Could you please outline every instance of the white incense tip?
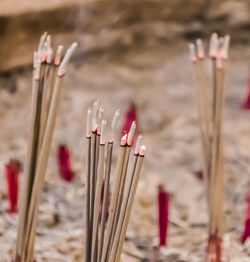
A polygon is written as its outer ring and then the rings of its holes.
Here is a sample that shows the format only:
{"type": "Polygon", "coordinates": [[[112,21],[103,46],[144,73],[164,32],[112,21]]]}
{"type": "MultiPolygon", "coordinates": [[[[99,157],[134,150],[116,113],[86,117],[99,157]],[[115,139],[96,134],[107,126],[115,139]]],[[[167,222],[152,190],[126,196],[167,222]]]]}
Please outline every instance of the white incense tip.
{"type": "Polygon", "coordinates": [[[92,116],[92,112],[91,108],[89,108],[87,114],[87,124],[86,133],[86,137],[90,137],[91,135],[91,126],[92,116]]]}
{"type": "Polygon", "coordinates": [[[202,40],[201,39],[197,39],[196,42],[197,47],[197,51],[198,59],[204,59],[205,57],[204,49],[202,40]]]}
{"type": "Polygon", "coordinates": [[[190,52],[190,56],[191,62],[195,63],[197,60],[195,49],[195,46],[192,42],[189,46],[190,52]]]}
{"type": "Polygon", "coordinates": [[[212,58],[216,58],[217,56],[218,49],[219,45],[218,35],[215,33],[214,32],[211,36],[209,46],[209,56],[212,58]]]}
{"type": "Polygon", "coordinates": [[[224,40],[222,48],[222,57],[224,60],[228,59],[229,48],[230,42],[230,36],[228,35],[227,34],[224,38],[224,40]]]}
{"type": "Polygon", "coordinates": [[[73,53],[78,45],[75,41],[68,50],[67,50],[65,55],[59,67],[57,75],[60,77],[62,77],[66,72],[66,68],[69,61],[73,54],[73,53]]]}
{"type": "Polygon", "coordinates": [[[127,138],[127,134],[125,134],[121,139],[120,145],[122,146],[126,145],[127,138]]]}
{"type": "Polygon", "coordinates": [[[63,45],[59,45],[57,49],[57,52],[56,52],[54,64],[57,66],[59,66],[61,62],[62,55],[63,49],[64,48],[63,45]]]}
{"type": "Polygon", "coordinates": [[[48,35],[46,41],[49,48],[51,47],[51,37],[52,36],[48,35]]]}
{"type": "Polygon", "coordinates": [[[144,156],[145,155],[146,147],[145,145],[142,145],[140,149],[140,153],[139,154],[140,156],[144,156]]]}
{"type": "Polygon", "coordinates": [[[35,51],[33,57],[33,69],[36,69],[37,65],[38,55],[37,51],[35,51]]]}
{"type": "Polygon", "coordinates": [[[101,129],[100,131],[101,127],[102,121],[104,117],[104,107],[102,104],[99,109],[98,115],[98,119],[97,124],[98,131],[100,134],[101,129]]]}
{"type": "Polygon", "coordinates": [[[111,135],[110,140],[113,141],[114,139],[116,126],[118,117],[120,116],[120,111],[121,110],[117,109],[113,118],[111,125],[111,135]]]}
{"type": "Polygon", "coordinates": [[[35,67],[35,72],[34,76],[35,80],[39,80],[40,78],[40,73],[41,63],[40,59],[37,59],[36,68],[35,67]]]}
{"type": "Polygon", "coordinates": [[[46,62],[49,64],[51,64],[52,60],[53,52],[53,50],[50,46],[47,51],[46,62]]]}
{"type": "Polygon", "coordinates": [[[140,150],[142,142],[142,135],[139,135],[137,139],[137,141],[134,154],[136,155],[140,153],[140,150]]]}
{"type": "Polygon", "coordinates": [[[136,123],[134,120],[133,122],[130,129],[128,136],[127,143],[129,145],[133,144],[132,143],[133,138],[136,127],[136,123]]]}
{"type": "Polygon", "coordinates": [[[92,113],[93,111],[92,120],[92,130],[94,133],[97,129],[97,116],[98,106],[99,102],[98,99],[96,99],[93,105],[93,109],[92,113]]]}
{"type": "Polygon", "coordinates": [[[106,140],[106,125],[107,121],[103,119],[101,125],[101,133],[100,140],[100,144],[104,145],[106,140]]]}
{"type": "Polygon", "coordinates": [[[47,36],[47,32],[43,32],[45,33],[41,36],[38,47],[38,55],[40,56],[42,51],[45,40],[47,36]]]}

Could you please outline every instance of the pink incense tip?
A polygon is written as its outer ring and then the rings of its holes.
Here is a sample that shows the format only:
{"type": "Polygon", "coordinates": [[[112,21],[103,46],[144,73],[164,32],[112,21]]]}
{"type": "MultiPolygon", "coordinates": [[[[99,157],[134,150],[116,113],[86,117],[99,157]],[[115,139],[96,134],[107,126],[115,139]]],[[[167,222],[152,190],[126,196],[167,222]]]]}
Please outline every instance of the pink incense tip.
{"type": "Polygon", "coordinates": [[[14,159],[11,159],[9,163],[5,165],[5,172],[8,190],[9,202],[9,212],[12,213],[17,213],[18,211],[18,196],[19,180],[19,176],[21,169],[21,164],[18,160],[14,159]]]}
{"type": "Polygon", "coordinates": [[[222,238],[216,235],[213,235],[209,237],[208,242],[206,253],[206,262],[222,262],[222,238]]]}
{"type": "Polygon", "coordinates": [[[246,201],[247,202],[246,217],[245,222],[244,229],[242,237],[242,243],[244,244],[247,239],[250,238],[250,189],[247,194],[246,201]]]}
{"type": "Polygon", "coordinates": [[[120,145],[123,146],[125,146],[127,142],[127,134],[124,134],[124,135],[121,139],[120,145]]]}
{"type": "Polygon", "coordinates": [[[167,239],[168,227],[169,207],[169,195],[165,190],[163,186],[164,185],[160,185],[158,189],[158,218],[159,238],[159,245],[160,247],[168,245],[167,244],[167,239]]]}
{"type": "Polygon", "coordinates": [[[73,170],[72,171],[71,158],[71,154],[69,148],[65,145],[60,145],[58,148],[58,163],[60,175],[63,180],[67,182],[71,182],[74,180],[75,174],[73,170]]]}

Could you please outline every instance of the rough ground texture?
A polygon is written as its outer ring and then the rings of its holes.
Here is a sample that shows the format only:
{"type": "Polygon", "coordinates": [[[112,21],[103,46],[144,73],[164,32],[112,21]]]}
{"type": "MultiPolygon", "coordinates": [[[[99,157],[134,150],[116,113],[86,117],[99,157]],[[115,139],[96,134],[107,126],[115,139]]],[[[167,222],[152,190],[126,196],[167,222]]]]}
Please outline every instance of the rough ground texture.
{"type": "MultiPolygon", "coordinates": [[[[195,90],[187,48],[187,43],[167,44],[156,40],[147,43],[135,45],[131,47],[107,49],[105,51],[76,59],[72,63],[66,78],[63,98],[52,147],[43,200],[41,207],[37,232],[37,242],[36,249],[37,261],[81,261],[83,254],[84,215],[83,211],[84,187],[84,145],[85,117],[87,108],[97,96],[105,106],[109,118],[118,106],[124,114],[131,100],[136,103],[139,111],[139,126],[148,150],[140,182],[122,259],[124,261],[141,261],[146,258],[157,258],[151,249],[157,242],[157,185],[162,182],[171,193],[169,248],[164,251],[163,261],[179,262],[184,261],[194,262],[204,261],[204,254],[207,236],[207,219],[204,181],[197,179],[193,172],[201,168],[201,153],[195,101],[195,90]],[[66,142],[73,151],[73,163],[77,176],[74,184],[65,184],[59,178],[56,161],[56,149],[60,142],[66,142]]],[[[242,246],[240,241],[245,213],[245,194],[250,177],[249,162],[249,128],[250,112],[241,110],[241,103],[247,91],[247,80],[249,56],[249,49],[241,45],[233,45],[230,62],[224,124],[226,161],[225,175],[226,179],[225,192],[225,218],[224,261],[239,262],[249,262],[250,249],[249,242],[242,246]]],[[[1,78],[0,101],[0,119],[2,128],[0,130],[0,155],[1,165],[0,176],[4,182],[4,164],[11,157],[16,157],[24,163],[27,145],[31,74],[30,69],[26,69],[1,78]]],[[[5,182],[1,186],[0,244],[2,257],[0,261],[10,261],[15,245],[17,225],[17,216],[8,215],[5,182]]],[[[121,126],[123,114],[120,120],[121,126]]]]}

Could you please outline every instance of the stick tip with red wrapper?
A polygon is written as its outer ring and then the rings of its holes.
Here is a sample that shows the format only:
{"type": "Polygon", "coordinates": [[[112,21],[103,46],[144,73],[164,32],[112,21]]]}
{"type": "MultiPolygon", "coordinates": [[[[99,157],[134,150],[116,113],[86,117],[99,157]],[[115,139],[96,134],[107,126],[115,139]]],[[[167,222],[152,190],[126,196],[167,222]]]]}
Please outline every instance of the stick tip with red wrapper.
{"type": "Polygon", "coordinates": [[[20,164],[19,160],[13,159],[11,159],[8,164],[5,165],[5,173],[8,191],[9,203],[9,212],[12,213],[17,213],[18,211],[18,199],[19,181],[19,177],[21,169],[21,162],[20,164]]]}
{"type": "Polygon", "coordinates": [[[68,146],[63,144],[60,144],[58,148],[58,162],[59,172],[62,179],[67,182],[71,182],[74,180],[75,174],[75,173],[72,168],[71,156],[71,152],[68,146]]]}
{"type": "Polygon", "coordinates": [[[159,238],[159,247],[162,247],[167,246],[167,240],[168,228],[169,208],[169,193],[167,192],[166,191],[163,185],[161,183],[158,188],[158,218],[159,238]]]}
{"type": "Polygon", "coordinates": [[[242,241],[243,245],[247,239],[250,238],[250,188],[247,193],[246,201],[247,205],[246,210],[246,216],[245,220],[244,229],[241,241],[242,241]]]}

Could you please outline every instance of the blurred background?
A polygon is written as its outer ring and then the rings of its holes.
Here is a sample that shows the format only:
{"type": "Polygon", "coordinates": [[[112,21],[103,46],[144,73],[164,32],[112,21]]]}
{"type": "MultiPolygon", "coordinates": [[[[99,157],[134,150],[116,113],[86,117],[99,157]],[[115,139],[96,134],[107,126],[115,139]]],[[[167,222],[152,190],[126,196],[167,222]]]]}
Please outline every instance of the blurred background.
{"type": "Polygon", "coordinates": [[[195,100],[195,87],[189,55],[188,44],[200,36],[206,43],[212,32],[231,35],[230,61],[228,70],[224,126],[226,163],[225,174],[226,179],[225,228],[227,243],[226,249],[231,261],[249,261],[250,243],[241,246],[240,239],[243,230],[246,206],[245,197],[250,179],[249,174],[250,152],[249,126],[250,112],[241,107],[248,93],[249,60],[250,56],[250,0],[115,0],[111,1],[85,0],[0,0],[0,159],[1,163],[0,176],[3,181],[0,186],[0,212],[0,244],[7,262],[13,252],[16,236],[17,217],[6,214],[8,206],[4,169],[5,164],[12,158],[16,158],[24,165],[26,155],[30,107],[33,52],[37,47],[41,34],[46,30],[52,37],[52,45],[55,49],[59,43],[67,47],[75,40],[80,44],[71,62],[64,84],[64,91],[54,137],[46,180],[45,190],[38,227],[37,261],[81,261],[82,257],[83,221],[82,217],[84,189],[84,140],[87,109],[97,97],[104,106],[109,120],[117,108],[122,109],[117,132],[118,139],[127,114],[134,103],[139,130],[147,147],[147,154],[128,233],[122,260],[127,261],[140,261],[151,256],[151,247],[157,243],[157,187],[162,182],[171,196],[169,234],[168,238],[169,250],[164,261],[203,261],[207,235],[207,216],[204,180],[197,174],[202,168],[200,141],[197,119],[197,108],[195,100]],[[70,148],[75,178],[73,183],[65,183],[60,178],[57,161],[57,149],[62,143],[70,148]]]}

